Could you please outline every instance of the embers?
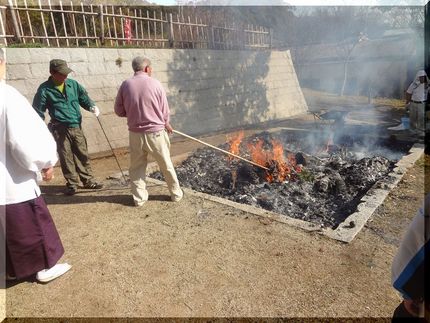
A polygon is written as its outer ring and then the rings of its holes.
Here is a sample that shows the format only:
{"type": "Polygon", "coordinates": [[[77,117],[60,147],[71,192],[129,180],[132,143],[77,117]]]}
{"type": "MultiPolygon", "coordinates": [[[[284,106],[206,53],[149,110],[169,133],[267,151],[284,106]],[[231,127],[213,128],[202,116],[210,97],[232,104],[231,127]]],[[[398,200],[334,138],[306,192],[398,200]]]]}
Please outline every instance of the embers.
{"type": "MultiPolygon", "coordinates": [[[[301,152],[295,153],[287,148],[288,138],[266,133],[261,133],[247,138],[242,138],[238,146],[240,156],[258,162],[262,165],[269,167],[268,171],[236,159],[228,161],[225,155],[209,148],[199,149],[180,165],[175,168],[181,185],[197,191],[225,198],[234,201],[259,207],[291,217],[313,222],[326,226],[334,227],[355,211],[361,198],[375,182],[387,176],[395,163],[383,157],[374,157],[357,160],[352,158],[352,154],[346,157],[338,152],[324,156],[314,156],[301,152]],[[282,150],[275,147],[277,142],[283,142],[282,150]],[[268,175],[272,175],[272,181],[268,180],[268,175]],[[262,158],[257,161],[252,156],[262,158]],[[254,150],[248,147],[257,147],[254,150]]],[[[152,174],[154,178],[162,179],[161,174],[152,174]]],[[[228,150],[231,146],[226,143],[221,148],[228,150]]],[[[298,146],[294,148],[303,151],[298,146]]]]}

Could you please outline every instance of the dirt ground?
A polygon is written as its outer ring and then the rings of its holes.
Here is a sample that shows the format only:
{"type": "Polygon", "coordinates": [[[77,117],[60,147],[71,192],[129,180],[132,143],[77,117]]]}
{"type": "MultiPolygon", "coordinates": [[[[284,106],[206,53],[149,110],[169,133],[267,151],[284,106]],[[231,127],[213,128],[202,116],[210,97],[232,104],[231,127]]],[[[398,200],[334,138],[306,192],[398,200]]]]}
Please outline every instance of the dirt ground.
{"type": "MultiPolygon", "coordinates": [[[[8,286],[6,292],[6,313],[8,317],[234,317],[390,317],[400,299],[390,284],[390,266],[404,231],[420,205],[429,187],[425,187],[425,172],[430,165],[423,157],[406,174],[396,189],[392,191],[355,239],[349,244],[338,242],[316,233],[308,232],[237,210],[231,207],[188,194],[178,203],[169,202],[167,189],[163,186],[149,185],[150,200],[141,208],[133,208],[129,188],[118,186],[98,191],[80,191],[77,195],[69,197],[62,195],[63,181],[60,169],[56,167],[55,180],[42,188],[66,250],[63,260],[73,265],[71,271],[64,276],[46,285],[28,281],[8,286]]],[[[92,160],[92,166],[98,179],[104,180],[108,176],[119,172],[115,160],[111,157],[92,160]]],[[[172,154],[178,156],[197,147],[194,143],[180,139],[173,141],[172,154]]],[[[313,119],[308,116],[276,126],[289,127],[312,123],[313,119]]],[[[201,138],[213,144],[225,142],[225,134],[201,138]]],[[[127,153],[120,153],[119,158],[122,167],[127,170],[128,158],[127,153]]],[[[266,126],[262,125],[247,132],[259,131],[266,126]]],[[[375,108],[385,112],[386,108],[375,108]]]]}

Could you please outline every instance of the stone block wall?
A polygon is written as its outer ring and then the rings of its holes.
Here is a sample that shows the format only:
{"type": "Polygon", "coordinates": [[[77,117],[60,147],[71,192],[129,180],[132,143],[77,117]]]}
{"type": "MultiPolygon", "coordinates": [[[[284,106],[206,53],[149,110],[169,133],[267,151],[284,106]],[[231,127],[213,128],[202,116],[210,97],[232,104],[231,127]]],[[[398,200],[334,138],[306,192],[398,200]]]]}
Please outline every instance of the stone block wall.
{"type": "MultiPolygon", "coordinates": [[[[171,123],[174,128],[190,135],[196,135],[225,130],[236,129],[258,123],[283,119],[306,112],[307,106],[298,82],[289,51],[225,51],[203,50],[153,49],[111,49],[89,48],[7,48],[7,83],[15,87],[32,102],[35,93],[39,85],[49,77],[49,60],[59,58],[66,60],[74,71],[69,77],[75,79],[83,85],[102,112],[100,120],[113,147],[119,148],[128,146],[128,132],[125,118],[118,118],[113,111],[114,101],[119,87],[123,81],[132,75],[131,61],[136,55],[146,56],[152,60],[153,76],[161,81],[167,92],[171,115],[171,123]]],[[[104,152],[110,149],[105,137],[97,120],[91,113],[83,110],[83,128],[86,134],[90,153],[104,152]]]]}

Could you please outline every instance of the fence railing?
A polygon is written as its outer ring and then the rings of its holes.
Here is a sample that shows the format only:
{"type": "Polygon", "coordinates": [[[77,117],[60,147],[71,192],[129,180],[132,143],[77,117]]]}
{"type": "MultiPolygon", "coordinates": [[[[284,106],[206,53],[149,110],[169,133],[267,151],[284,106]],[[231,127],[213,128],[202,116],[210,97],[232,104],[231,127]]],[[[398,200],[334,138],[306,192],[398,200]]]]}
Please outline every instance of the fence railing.
{"type": "Polygon", "coordinates": [[[161,10],[148,10],[142,7],[123,7],[111,5],[91,5],[81,3],[78,5],[71,3],[65,6],[60,0],[58,4],[52,6],[49,0],[47,5],[29,6],[25,0],[21,6],[11,3],[7,6],[0,6],[0,43],[4,46],[33,43],[40,46],[55,47],[94,47],[109,46],[113,47],[130,46],[161,48],[191,48],[214,49],[267,49],[272,47],[272,30],[260,26],[237,24],[219,26],[210,24],[197,17],[185,16],[179,13],[168,13],[161,10]]]}

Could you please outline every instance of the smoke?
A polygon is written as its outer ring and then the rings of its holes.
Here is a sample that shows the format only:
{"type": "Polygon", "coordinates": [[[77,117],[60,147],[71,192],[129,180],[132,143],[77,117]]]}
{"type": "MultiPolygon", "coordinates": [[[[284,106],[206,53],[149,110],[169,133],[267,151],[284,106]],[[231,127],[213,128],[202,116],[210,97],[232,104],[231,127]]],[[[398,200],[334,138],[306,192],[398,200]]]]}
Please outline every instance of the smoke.
{"type": "Polygon", "coordinates": [[[300,136],[285,132],[282,135],[284,145],[287,149],[295,152],[300,151],[313,156],[322,157],[329,157],[333,154],[339,154],[344,157],[354,159],[370,158],[379,156],[384,157],[392,161],[398,161],[406,152],[411,143],[401,142],[392,138],[386,129],[388,124],[386,120],[387,116],[373,105],[361,106],[357,105],[346,108],[330,111],[326,119],[319,120],[313,128],[308,131],[304,132],[300,136]],[[341,117],[337,119],[331,119],[331,118],[341,117]]]}

